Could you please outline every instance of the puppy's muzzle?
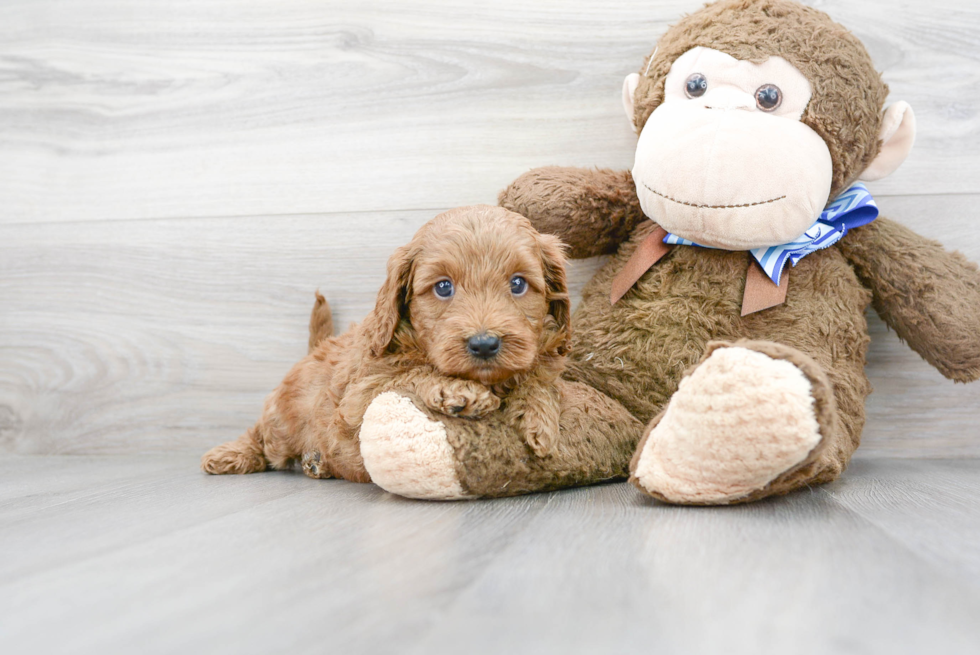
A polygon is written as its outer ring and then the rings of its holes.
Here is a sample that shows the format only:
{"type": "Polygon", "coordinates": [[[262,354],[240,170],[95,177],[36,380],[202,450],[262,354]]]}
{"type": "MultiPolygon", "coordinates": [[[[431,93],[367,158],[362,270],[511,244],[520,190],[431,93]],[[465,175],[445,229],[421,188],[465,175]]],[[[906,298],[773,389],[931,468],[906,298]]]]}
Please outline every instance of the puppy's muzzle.
{"type": "Polygon", "coordinates": [[[488,360],[497,355],[500,350],[501,345],[501,341],[499,337],[485,333],[470,337],[467,341],[467,352],[474,357],[479,359],[488,360]]]}

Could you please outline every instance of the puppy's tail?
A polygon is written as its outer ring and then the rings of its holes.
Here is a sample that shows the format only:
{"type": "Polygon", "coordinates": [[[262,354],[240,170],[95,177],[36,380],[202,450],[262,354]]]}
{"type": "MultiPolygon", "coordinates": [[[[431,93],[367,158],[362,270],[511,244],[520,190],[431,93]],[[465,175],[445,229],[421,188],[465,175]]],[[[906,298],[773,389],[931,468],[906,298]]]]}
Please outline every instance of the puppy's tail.
{"type": "Polygon", "coordinates": [[[329,337],[333,336],[333,323],[331,310],[329,305],[323,296],[318,291],[315,294],[316,300],[311,314],[309,326],[309,352],[312,352],[320,342],[329,337]]]}

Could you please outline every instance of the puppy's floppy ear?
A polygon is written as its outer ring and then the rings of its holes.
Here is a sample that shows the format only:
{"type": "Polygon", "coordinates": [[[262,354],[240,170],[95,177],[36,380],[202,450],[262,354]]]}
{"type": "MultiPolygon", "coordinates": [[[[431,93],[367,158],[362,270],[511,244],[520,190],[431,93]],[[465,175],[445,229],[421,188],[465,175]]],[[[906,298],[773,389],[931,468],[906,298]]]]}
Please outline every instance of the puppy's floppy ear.
{"type": "Polygon", "coordinates": [[[559,340],[556,348],[559,355],[563,355],[567,353],[570,347],[571,335],[571,308],[567,285],[566,270],[565,245],[556,237],[552,235],[540,234],[538,238],[547,289],[546,296],[549,303],[549,313],[554,319],[557,325],[559,340]]]}
{"type": "Polygon", "coordinates": [[[397,327],[408,305],[415,252],[411,244],[397,248],[387,262],[387,277],[378,294],[375,307],[365,319],[363,324],[369,340],[369,347],[373,356],[379,357],[386,351],[393,338],[397,327]]]}

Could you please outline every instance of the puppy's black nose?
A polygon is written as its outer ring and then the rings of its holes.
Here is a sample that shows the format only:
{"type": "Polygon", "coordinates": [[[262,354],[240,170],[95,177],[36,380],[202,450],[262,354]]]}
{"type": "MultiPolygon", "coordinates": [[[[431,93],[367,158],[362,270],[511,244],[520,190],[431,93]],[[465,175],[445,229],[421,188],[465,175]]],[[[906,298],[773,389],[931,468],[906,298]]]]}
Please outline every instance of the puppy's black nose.
{"type": "Polygon", "coordinates": [[[501,343],[500,338],[486,333],[482,333],[469,338],[467,342],[467,351],[473,356],[482,359],[490,359],[499,352],[501,343]]]}

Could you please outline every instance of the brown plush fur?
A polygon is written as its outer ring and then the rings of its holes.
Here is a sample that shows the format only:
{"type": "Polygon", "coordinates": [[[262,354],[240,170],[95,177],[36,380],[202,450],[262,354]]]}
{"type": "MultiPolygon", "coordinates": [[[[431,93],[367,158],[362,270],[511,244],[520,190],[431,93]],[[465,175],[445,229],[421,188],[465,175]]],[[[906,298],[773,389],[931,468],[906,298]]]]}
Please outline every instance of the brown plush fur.
{"type": "Polygon", "coordinates": [[[431,419],[444,423],[453,455],[455,472],[463,493],[471,497],[502,497],[624,479],[629,475],[629,462],[644,426],[619,404],[585,384],[558,379],[555,384],[560,400],[560,437],[555,448],[545,457],[536,456],[524,437],[519,426],[503,412],[494,412],[477,421],[449,417],[429,409],[410,392],[397,390],[409,397],[431,419]]]}
{"type": "Polygon", "coordinates": [[[839,251],[831,247],[802,259],[794,269],[786,304],[743,317],[739,314],[749,260],[746,253],[694,248],[675,248],[651,269],[623,299],[611,306],[608,298],[613,278],[654,225],[647,220],[586,286],[581,304],[576,312],[572,356],[566,377],[586,383],[614,398],[645,423],[662,411],[687,371],[706,356],[711,341],[766,341],[809,357],[824,370],[835,390],[842,430],[826,436],[834,440],[823,465],[838,475],[857,446],[864,421],[864,399],[871,390],[863,371],[868,340],[864,309],[872,299],[839,251]]]}
{"type": "MultiPolygon", "coordinates": [[[[786,303],[742,318],[740,312],[749,260],[747,253],[688,247],[675,248],[647,272],[617,304],[609,305],[611,282],[655,224],[644,219],[629,173],[549,167],[528,172],[500,194],[500,205],[527,215],[538,229],[560,236],[578,257],[611,251],[624,233],[630,235],[586,287],[574,318],[575,330],[567,379],[583,382],[611,396],[652,429],[683,376],[712,352],[714,341],[735,342],[796,364],[811,382],[823,441],[803,463],[742,500],[750,500],[837,478],[858,445],[864,422],[864,401],[871,388],[863,369],[869,340],[864,312],[870,302],[900,337],[949,378],[962,382],[980,378],[980,276],[975,265],[885,218],[849,232],[839,244],[804,257],[792,271],[786,303]]],[[[802,119],[826,141],[834,162],[832,199],[853,182],[881,148],[877,138],[886,88],[859,41],[820,12],[788,0],[723,0],[683,19],[661,39],[635,94],[635,121],[638,131],[663,98],[664,79],[675,58],[697,45],[713,48],[741,59],[760,60],[774,54],[788,59],[810,80],[814,95],[802,119]]]]}
{"type": "Polygon", "coordinates": [[[543,167],[534,170],[533,184],[522,184],[520,179],[501,193],[498,199],[500,204],[526,216],[537,217],[537,228],[544,233],[561,235],[568,246],[568,255],[573,258],[583,258],[613,253],[638,224],[646,220],[636,195],[631,174],[627,171],[575,169],[559,167],[543,167]],[[580,220],[568,221],[569,216],[580,220]]]}
{"type": "Polygon", "coordinates": [[[302,455],[305,473],[313,477],[340,477],[359,482],[370,481],[359,451],[358,434],[365,410],[376,395],[391,388],[410,392],[426,407],[445,415],[472,418],[490,414],[504,403],[500,419],[522,436],[536,455],[544,456],[556,449],[559,433],[560,394],[555,382],[563,368],[569,337],[569,304],[561,244],[553,237],[536,233],[524,217],[494,206],[455,209],[440,215],[422,227],[409,244],[398,249],[388,262],[388,276],[378,295],[376,307],[360,325],[339,336],[327,337],[331,329],[329,310],[319,293],[311,318],[311,353],[297,364],[267,400],[261,419],[236,441],[213,448],[202,458],[202,468],[209,473],[248,473],[272,468],[285,468],[302,455]],[[467,339],[484,332],[501,337],[500,353],[488,360],[473,358],[466,350],[467,339]],[[436,281],[449,278],[457,289],[450,301],[437,297],[433,289],[436,281]],[[528,281],[527,293],[512,295],[510,279],[518,273],[528,281]]]}
{"type": "MultiPolygon", "coordinates": [[[[630,238],[585,287],[582,301],[573,319],[575,327],[571,358],[565,378],[585,382],[622,403],[639,419],[647,422],[663,410],[686,370],[701,360],[710,341],[763,340],[791,347],[818,362],[833,385],[841,431],[823,461],[810,474],[767,489],[767,493],[783,493],[803,485],[833,480],[841,473],[859,442],[864,420],[864,399],[871,389],[863,370],[869,337],[863,311],[871,302],[885,321],[920,354],[948,378],[964,382],[980,378],[980,278],[975,265],[883,217],[869,225],[852,230],[840,243],[802,259],[793,270],[786,304],[744,317],[739,316],[749,258],[746,253],[693,248],[674,248],[615,305],[608,303],[613,279],[655,224],[648,220],[637,227],[630,238]]],[[[535,224],[553,226],[577,222],[575,212],[566,216],[530,217],[535,224]]],[[[535,170],[515,182],[525,196],[533,196],[535,170]]],[[[587,225],[601,226],[610,218],[590,213],[587,225]]],[[[568,178],[578,180],[583,172],[576,169],[568,178]]],[[[553,181],[557,171],[550,169],[547,176],[553,181]]],[[[595,170],[592,174],[605,177],[609,173],[595,170]]]]}
{"type": "Polygon", "coordinates": [[[884,321],[916,352],[948,378],[958,382],[967,382],[980,378],[980,276],[976,265],[957,252],[947,253],[939,243],[923,238],[896,222],[880,219],[860,229],[858,238],[845,238],[838,246],[851,264],[863,284],[873,291],[873,307],[884,321]]]}

